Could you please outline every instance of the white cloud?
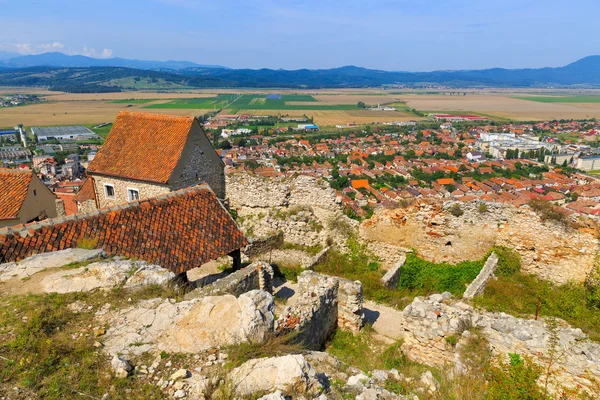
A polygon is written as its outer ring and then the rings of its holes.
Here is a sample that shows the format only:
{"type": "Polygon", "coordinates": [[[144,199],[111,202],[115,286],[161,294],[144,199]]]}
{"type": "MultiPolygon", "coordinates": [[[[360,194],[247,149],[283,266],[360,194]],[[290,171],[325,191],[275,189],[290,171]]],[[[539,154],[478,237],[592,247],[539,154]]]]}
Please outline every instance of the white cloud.
{"type": "Polygon", "coordinates": [[[113,50],[106,48],[98,50],[96,48],[84,46],[81,48],[75,48],[70,46],[66,46],[62,43],[58,42],[50,42],[48,43],[0,43],[0,50],[14,52],[24,55],[33,55],[51,52],[61,52],[70,55],[82,55],[97,58],[111,58],[113,55],[113,50]]]}

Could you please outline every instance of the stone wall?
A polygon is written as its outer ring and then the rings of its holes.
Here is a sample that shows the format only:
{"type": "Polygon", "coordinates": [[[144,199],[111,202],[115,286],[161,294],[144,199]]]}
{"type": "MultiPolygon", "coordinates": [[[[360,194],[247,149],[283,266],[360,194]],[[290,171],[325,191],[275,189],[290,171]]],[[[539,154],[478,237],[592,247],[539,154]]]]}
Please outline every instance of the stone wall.
{"type": "Polygon", "coordinates": [[[280,248],[284,243],[283,236],[283,232],[278,232],[278,233],[264,237],[259,238],[257,237],[251,237],[247,239],[248,243],[246,247],[242,250],[243,254],[247,257],[254,257],[258,255],[266,253],[272,250],[280,248]]]}
{"type": "Polygon", "coordinates": [[[57,217],[67,216],[66,215],[66,213],[64,201],[60,199],[56,199],[55,201],[56,205],[56,213],[57,217]]]}
{"type": "Polygon", "coordinates": [[[322,250],[313,257],[311,259],[309,263],[305,265],[302,265],[302,268],[312,270],[317,265],[323,261],[331,248],[329,246],[322,250]]]}
{"type": "Polygon", "coordinates": [[[593,226],[583,226],[578,229],[568,229],[559,224],[541,221],[540,217],[526,206],[519,208],[504,204],[486,203],[486,211],[479,211],[479,202],[458,203],[464,212],[463,216],[455,217],[448,210],[455,204],[451,202],[444,203],[432,199],[416,202],[409,207],[385,210],[361,224],[360,237],[369,243],[369,248],[377,254],[384,253],[392,247],[415,249],[418,255],[430,261],[457,263],[461,261],[481,259],[495,245],[501,245],[514,249],[521,255],[523,271],[557,283],[565,283],[571,280],[582,282],[593,265],[595,256],[598,250],[597,229],[593,226]]]}
{"type": "Polygon", "coordinates": [[[499,260],[496,253],[492,253],[488,258],[484,266],[478,275],[469,286],[468,286],[463,295],[463,298],[471,299],[472,298],[483,293],[485,289],[487,283],[493,276],[499,260]]]}
{"type": "Polygon", "coordinates": [[[325,244],[328,240],[344,246],[348,233],[342,230],[356,230],[357,222],[348,218],[343,214],[334,190],[330,188],[325,181],[307,176],[299,176],[295,178],[267,178],[241,173],[227,176],[227,187],[231,208],[236,209],[239,215],[238,224],[247,236],[269,236],[279,231],[283,232],[285,242],[301,245],[310,245],[325,244]],[[330,224],[331,220],[342,221],[337,224],[330,224]]]}
{"type": "MultiPolygon", "coordinates": [[[[479,312],[464,302],[452,300],[449,293],[432,295],[427,298],[418,297],[402,312],[403,318],[397,321],[397,331],[404,332],[402,348],[409,359],[422,363],[441,367],[448,363],[454,363],[456,350],[446,339],[453,336],[459,345],[469,336],[468,331],[473,327],[479,328],[488,341],[494,355],[506,359],[508,353],[516,353],[529,358],[540,365],[547,366],[550,349],[551,331],[547,322],[516,318],[503,313],[479,312]]],[[[558,340],[557,354],[562,355],[554,360],[553,372],[558,382],[568,388],[582,387],[586,388],[593,384],[585,376],[597,376],[600,372],[600,345],[589,341],[584,333],[579,329],[573,329],[563,321],[558,321],[556,336],[558,340]]]]}
{"type": "Polygon", "coordinates": [[[166,185],[152,184],[120,178],[96,175],[94,175],[93,179],[96,198],[98,202],[99,208],[126,203],[129,201],[127,189],[135,189],[139,191],[140,200],[141,199],[149,198],[168,193],[171,191],[166,185]],[[108,184],[113,185],[115,193],[115,199],[110,199],[105,196],[104,184],[108,184]]]}
{"type": "Polygon", "coordinates": [[[384,286],[390,289],[395,289],[398,285],[401,272],[401,269],[404,265],[406,261],[406,256],[404,253],[400,258],[394,265],[393,267],[388,270],[386,274],[382,278],[382,282],[384,286]]]}
{"type": "Polygon", "coordinates": [[[272,293],[273,290],[272,283],[274,272],[270,265],[261,261],[257,261],[244,268],[237,271],[208,285],[190,292],[185,295],[186,299],[198,298],[208,296],[217,296],[227,294],[231,294],[237,297],[243,293],[258,289],[272,293]]]}
{"type": "Polygon", "coordinates": [[[297,335],[294,339],[310,349],[321,349],[336,328],[338,319],[338,283],[328,279],[320,279],[312,280],[309,285],[300,283],[301,278],[299,276],[300,294],[296,302],[290,306],[286,307],[283,313],[275,323],[275,331],[279,336],[294,332],[297,335]]]}
{"type": "Polygon", "coordinates": [[[311,287],[316,287],[323,282],[328,282],[328,285],[332,285],[337,286],[337,298],[338,302],[337,317],[338,326],[342,329],[349,330],[355,333],[359,331],[363,325],[363,292],[362,283],[358,281],[352,281],[337,277],[320,274],[309,270],[303,272],[298,278],[299,292],[311,291],[311,287]]]}
{"type": "Polygon", "coordinates": [[[77,208],[79,213],[86,213],[91,212],[97,209],[95,200],[94,199],[90,199],[90,200],[83,201],[81,202],[77,202],[77,208]]]}
{"type": "Polygon", "coordinates": [[[204,181],[213,190],[219,199],[225,199],[226,193],[224,165],[208,140],[196,140],[197,142],[189,144],[190,148],[186,150],[182,156],[182,160],[187,160],[179,176],[177,176],[179,170],[173,171],[174,179],[169,180],[169,185],[172,191],[198,184],[204,181]]]}

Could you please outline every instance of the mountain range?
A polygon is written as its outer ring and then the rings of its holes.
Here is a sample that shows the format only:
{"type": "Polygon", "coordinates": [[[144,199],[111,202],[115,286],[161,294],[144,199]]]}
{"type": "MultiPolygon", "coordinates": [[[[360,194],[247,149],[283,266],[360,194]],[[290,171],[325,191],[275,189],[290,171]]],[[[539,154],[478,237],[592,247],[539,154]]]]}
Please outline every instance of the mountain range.
{"type": "Polygon", "coordinates": [[[499,68],[471,70],[418,72],[398,72],[368,69],[354,66],[326,69],[275,70],[271,69],[232,69],[216,65],[202,65],[184,61],[154,61],[132,60],[120,58],[98,59],[82,56],[70,56],[59,53],[48,53],[32,56],[20,56],[0,62],[0,86],[40,86],[62,91],[79,92],[101,92],[143,89],[224,88],[347,88],[376,87],[386,85],[404,85],[410,87],[443,86],[454,87],[522,87],[527,88],[560,87],[600,87],[600,56],[589,56],[562,67],[529,69],[505,69],[499,68]]]}
{"type": "Polygon", "coordinates": [[[226,67],[215,65],[210,65],[198,64],[187,61],[150,61],[120,58],[107,58],[101,59],[78,55],[68,55],[58,52],[51,52],[35,55],[27,55],[23,56],[15,53],[0,52],[0,66],[7,68],[21,68],[42,66],[57,67],[120,67],[138,69],[168,69],[177,70],[189,68],[219,68],[226,69],[226,67]]]}

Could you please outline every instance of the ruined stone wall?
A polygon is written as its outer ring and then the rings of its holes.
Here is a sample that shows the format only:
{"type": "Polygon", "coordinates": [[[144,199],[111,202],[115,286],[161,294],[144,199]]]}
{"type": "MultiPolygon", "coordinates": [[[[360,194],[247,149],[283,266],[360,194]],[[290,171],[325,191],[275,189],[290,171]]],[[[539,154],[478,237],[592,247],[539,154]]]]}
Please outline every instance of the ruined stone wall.
{"type": "Polygon", "coordinates": [[[261,290],[273,293],[272,281],[274,276],[274,271],[270,265],[261,261],[259,261],[252,264],[212,283],[199,289],[194,290],[186,294],[186,299],[197,298],[207,296],[217,296],[227,294],[231,294],[237,297],[242,294],[254,290],[261,290]]]}
{"type": "Polygon", "coordinates": [[[311,271],[304,271],[298,278],[299,292],[310,292],[312,288],[317,287],[322,284],[337,286],[337,299],[338,303],[337,314],[337,320],[338,326],[342,329],[351,331],[356,333],[363,327],[363,292],[362,283],[358,281],[352,281],[337,277],[321,274],[311,271]]]}
{"type": "Polygon", "coordinates": [[[328,279],[316,279],[307,284],[301,284],[300,295],[294,304],[285,308],[284,312],[275,323],[276,334],[283,335],[294,332],[298,335],[294,338],[309,349],[318,350],[322,348],[337,326],[338,318],[338,283],[328,279]]]}
{"type": "Polygon", "coordinates": [[[77,202],[77,208],[79,213],[83,213],[90,212],[96,210],[96,204],[95,200],[91,199],[92,200],[88,200],[81,202],[77,202]]]}
{"type": "Polygon", "coordinates": [[[285,242],[311,246],[326,243],[328,239],[343,246],[345,244],[348,231],[356,229],[357,223],[344,215],[333,190],[322,180],[306,176],[299,176],[295,178],[265,178],[243,173],[227,176],[227,187],[231,208],[236,209],[239,216],[238,223],[247,236],[269,236],[279,231],[283,232],[285,242]],[[332,220],[343,221],[335,226],[329,222],[332,220]]]}
{"type": "Polygon", "coordinates": [[[480,272],[467,288],[463,294],[463,298],[472,298],[483,293],[485,289],[487,283],[492,277],[498,264],[499,259],[496,253],[492,253],[487,259],[485,264],[480,272]]]}
{"type": "Polygon", "coordinates": [[[585,227],[577,229],[568,229],[558,224],[550,222],[542,222],[539,216],[526,206],[519,208],[497,203],[486,203],[487,211],[479,212],[479,203],[458,203],[464,212],[462,216],[455,217],[449,211],[454,203],[431,200],[417,202],[409,207],[383,211],[361,225],[359,237],[368,242],[370,248],[375,254],[384,253],[392,247],[415,249],[418,255],[430,261],[457,263],[461,261],[481,259],[495,245],[501,245],[514,249],[521,255],[523,271],[557,283],[565,283],[571,280],[582,282],[593,265],[598,248],[597,231],[592,227],[585,227]]]}
{"type": "MultiPolygon", "coordinates": [[[[548,324],[541,320],[536,321],[518,318],[502,313],[480,312],[464,302],[454,301],[449,293],[432,295],[427,298],[418,297],[403,310],[402,317],[397,322],[397,331],[404,332],[402,348],[409,359],[422,363],[441,367],[448,363],[453,363],[458,360],[456,350],[446,339],[453,336],[458,342],[458,348],[469,335],[469,330],[473,327],[479,328],[488,341],[493,354],[505,360],[508,353],[516,353],[529,358],[540,365],[547,366],[549,353],[549,342],[551,334],[548,324]]],[[[597,376],[600,372],[600,345],[588,340],[586,335],[579,329],[573,329],[563,321],[559,321],[555,332],[558,339],[557,352],[562,355],[555,359],[553,369],[557,381],[568,388],[589,387],[594,384],[588,380],[587,376],[597,376]]]]}
{"type": "Polygon", "coordinates": [[[283,239],[283,235],[282,231],[277,233],[266,237],[257,238],[259,237],[252,237],[248,238],[248,243],[246,247],[242,251],[246,257],[252,257],[269,252],[269,251],[280,248],[284,243],[283,239]]]}

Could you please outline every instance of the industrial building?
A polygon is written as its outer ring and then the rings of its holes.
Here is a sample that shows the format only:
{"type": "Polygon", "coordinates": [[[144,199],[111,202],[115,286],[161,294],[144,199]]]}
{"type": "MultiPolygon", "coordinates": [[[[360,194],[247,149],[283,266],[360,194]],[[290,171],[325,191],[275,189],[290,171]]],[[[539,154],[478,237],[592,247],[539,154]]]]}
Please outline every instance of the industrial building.
{"type": "Polygon", "coordinates": [[[66,141],[74,141],[83,140],[100,139],[99,136],[88,128],[83,126],[59,126],[55,127],[32,127],[31,131],[34,135],[38,143],[42,143],[49,140],[66,141]]]}

